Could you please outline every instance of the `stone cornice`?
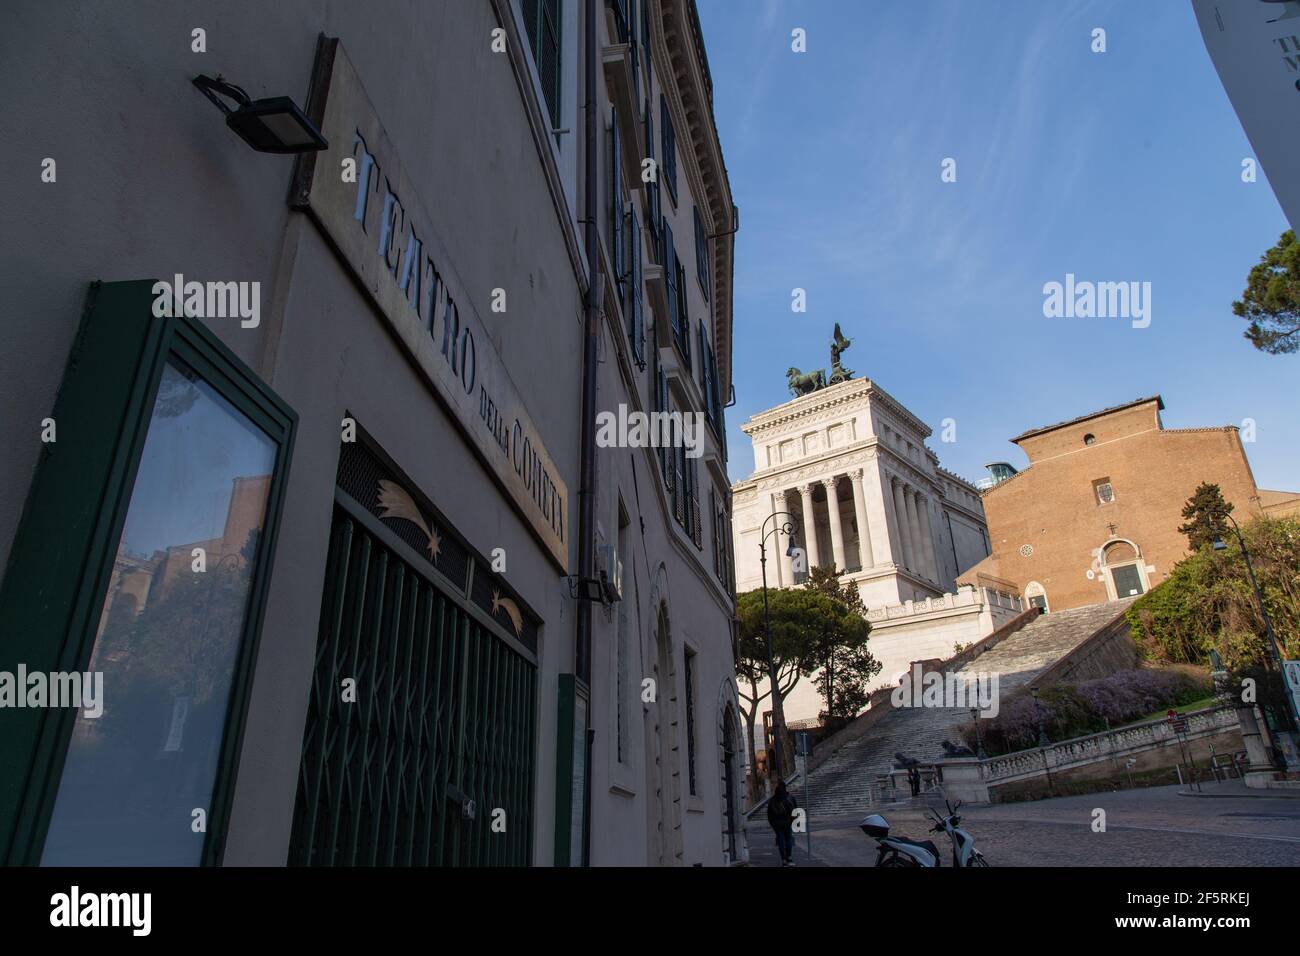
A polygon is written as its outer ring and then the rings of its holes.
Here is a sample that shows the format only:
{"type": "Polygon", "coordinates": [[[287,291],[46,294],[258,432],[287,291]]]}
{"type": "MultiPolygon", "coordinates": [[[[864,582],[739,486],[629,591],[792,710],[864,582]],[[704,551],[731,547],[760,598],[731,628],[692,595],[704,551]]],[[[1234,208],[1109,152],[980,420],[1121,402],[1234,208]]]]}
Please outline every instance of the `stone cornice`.
{"type": "Polygon", "coordinates": [[[656,72],[674,118],[675,130],[688,133],[692,149],[682,151],[692,194],[705,199],[700,212],[714,243],[713,293],[709,300],[713,313],[715,354],[722,393],[728,396],[732,379],[734,230],[739,223],[712,108],[712,84],[694,0],[661,0],[659,30],[651,30],[656,72]],[[670,84],[662,81],[668,75],[674,79],[670,84]]]}
{"type": "Polygon", "coordinates": [[[940,465],[936,465],[939,472],[946,477],[969,491],[978,498],[980,494],[980,489],[976,487],[973,483],[952,472],[940,465]]]}
{"type": "Polygon", "coordinates": [[[933,433],[931,429],[870,378],[858,378],[834,385],[791,400],[753,416],[740,427],[750,437],[779,429],[792,423],[821,420],[811,418],[818,413],[842,412],[856,409],[862,406],[845,407],[855,399],[865,399],[867,407],[877,402],[883,409],[915,431],[922,441],[933,433]]]}
{"type": "Polygon", "coordinates": [[[869,439],[796,463],[760,471],[732,485],[733,495],[750,488],[759,489],[792,488],[799,484],[843,473],[876,459],[876,439],[869,439]]]}

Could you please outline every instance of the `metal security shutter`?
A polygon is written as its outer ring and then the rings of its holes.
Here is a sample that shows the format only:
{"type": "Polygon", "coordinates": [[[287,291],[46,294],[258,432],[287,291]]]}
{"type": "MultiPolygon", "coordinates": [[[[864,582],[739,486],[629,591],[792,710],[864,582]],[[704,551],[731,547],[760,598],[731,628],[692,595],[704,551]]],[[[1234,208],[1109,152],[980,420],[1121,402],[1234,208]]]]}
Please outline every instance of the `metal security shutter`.
{"type": "Polygon", "coordinates": [[[440,585],[419,572],[368,528],[364,519],[336,507],[289,856],[290,865],[424,865],[521,866],[529,864],[532,833],[532,771],[536,678],[535,665],[484,626],[440,585]],[[344,679],[356,680],[355,702],[342,701],[344,679]],[[490,831],[496,809],[505,811],[505,833],[490,831]]]}

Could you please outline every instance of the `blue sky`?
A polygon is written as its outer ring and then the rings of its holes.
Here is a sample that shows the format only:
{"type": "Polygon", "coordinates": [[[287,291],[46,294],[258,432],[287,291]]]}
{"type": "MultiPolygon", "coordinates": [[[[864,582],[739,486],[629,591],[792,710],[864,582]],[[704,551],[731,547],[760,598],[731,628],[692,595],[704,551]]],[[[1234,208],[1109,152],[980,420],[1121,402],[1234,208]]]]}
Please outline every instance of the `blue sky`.
{"type": "Polygon", "coordinates": [[[1256,442],[1245,446],[1260,487],[1300,489],[1300,424],[1295,413],[1300,357],[1259,354],[1241,335],[1245,323],[1230,313],[1250,268],[1288,225],[1261,170],[1253,185],[1241,181],[1241,163],[1252,151],[1205,50],[1189,0],[1099,3],[910,0],[698,0],[715,89],[715,112],[740,218],[735,271],[735,406],[728,411],[732,478],[741,479],[753,469],[751,444],[738,427],[752,414],[788,399],[784,369],[827,367],[831,330],[837,320],[854,343],[843,362],[894,395],[936,431],[929,442],[946,468],[975,480],[990,460],[1026,461],[1007,439],[1025,430],[1152,394],[1163,394],[1169,429],[1256,422],[1256,442]],[[1044,318],[1043,285],[1069,273],[1081,280],[1151,282],[1151,324],[1141,330],[1125,319],[1044,318]],[[791,312],[791,289],[807,289],[807,313],[791,312]],[[957,182],[940,182],[940,163],[957,159],[957,182]],[[791,30],[806,30],[807,53],[791,52],[791,30]],[[1106,53],[1090,52],[1094,27],[1106,29],[1106,53]],[[956,442],[939,441],[944,418],[956,420],[956,442]]]}

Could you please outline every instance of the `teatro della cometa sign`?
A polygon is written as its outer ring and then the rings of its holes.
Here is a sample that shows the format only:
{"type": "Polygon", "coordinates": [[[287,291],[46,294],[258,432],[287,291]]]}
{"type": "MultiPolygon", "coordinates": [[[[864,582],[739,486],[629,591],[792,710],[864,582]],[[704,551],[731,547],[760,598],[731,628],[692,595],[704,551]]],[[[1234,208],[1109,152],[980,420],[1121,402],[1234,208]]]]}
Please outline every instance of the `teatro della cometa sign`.
{"type": "Polygon", "coordinates": [[[397,338],[562,570],[568,571],[568,492],[500,357],[463,290],[452,261],[357,76],[337,38],[320,39],[308,112],[329,141],[328,149],[299,156],[289,204],[307,212],[330,239],[397,338]]]}

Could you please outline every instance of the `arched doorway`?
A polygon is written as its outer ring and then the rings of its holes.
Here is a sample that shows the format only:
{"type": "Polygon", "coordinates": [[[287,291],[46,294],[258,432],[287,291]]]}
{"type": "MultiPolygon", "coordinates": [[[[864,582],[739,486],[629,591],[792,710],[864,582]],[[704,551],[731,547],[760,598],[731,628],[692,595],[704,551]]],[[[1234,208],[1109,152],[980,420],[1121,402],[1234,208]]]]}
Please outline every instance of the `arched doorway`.
{"type": "Polygon", "coordinates": [[[1032,581],[1025,587],[1025,598],[1027,606],[1035,606],[1041,608],[1045,614],[1050,608],[1045,589],[1042,584],[1036,581],[1032,581]]]}
{"type": "Polygon", "coordinates": [[[1144,594],[1149,587],[1144,560],[1139,549],[1135,543],[1127,539],[1112,539],[1102,547],[1103,573],[1109,600],[1117,600],[1144,594]]]}
{"type": "Polygon", "coordinates": [[[721,712],[721,726],[719,735],[723,801],[721,823],[724,858],[729,864],[742,858],[740,823],[741,811],[741,785],[744,769],[740,761],[742,736],[735,708],[729,700],[723,706],[721,712]]]}
{"type": "Polygon", "coordinates": [[[643,695],[644,723],[646,739],[646,758],[648,834],[648,864],[664,866],[680,865],[682,856],[680,775],[676,744],[676,683],[671,633],[666,603],[661,603],[657,612],[648,674],[653,681],[653,695],[643,695]]]}

